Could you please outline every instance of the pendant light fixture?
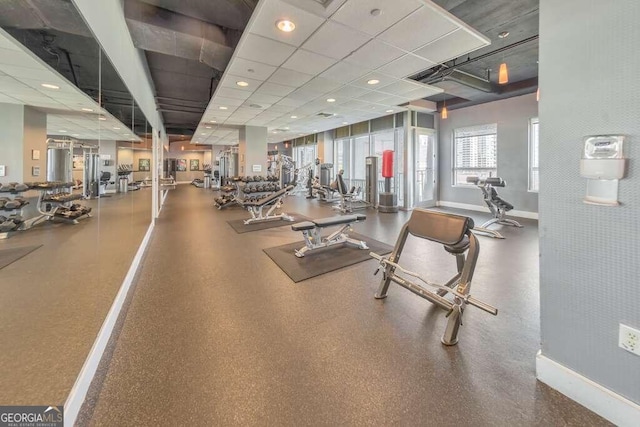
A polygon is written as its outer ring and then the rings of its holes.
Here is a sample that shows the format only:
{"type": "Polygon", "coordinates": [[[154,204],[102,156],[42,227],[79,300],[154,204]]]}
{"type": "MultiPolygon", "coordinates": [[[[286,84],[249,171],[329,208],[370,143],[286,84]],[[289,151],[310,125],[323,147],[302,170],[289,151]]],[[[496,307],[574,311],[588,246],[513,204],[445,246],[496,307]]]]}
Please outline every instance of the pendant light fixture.
{"type": "Polygon", "coordinates": [[[508,83],[508,71],[507,64],[504,62],[500,64],[499,68],[498,83],[500,84],[504,84],[508,83]]]}
{"type": "MultiPolygon", "coordinates": [[[[498,82],[500,84],[504,84],[508,83],[508,70],[506,62],[504,62],[504,53],[503,56],[503,62],[499,65],[498,82]]],[[[504,39],[509,35],[509,31],[503,31],[497,36],[501,39],[504,39]]]]}
{"type": "Polygon", "coordinates": [[[448,111],[446,105],[446,99],[444,102],[444,105],[441,111],[441,118],[443,119],[447,119],[448,117],[448,111]]]}

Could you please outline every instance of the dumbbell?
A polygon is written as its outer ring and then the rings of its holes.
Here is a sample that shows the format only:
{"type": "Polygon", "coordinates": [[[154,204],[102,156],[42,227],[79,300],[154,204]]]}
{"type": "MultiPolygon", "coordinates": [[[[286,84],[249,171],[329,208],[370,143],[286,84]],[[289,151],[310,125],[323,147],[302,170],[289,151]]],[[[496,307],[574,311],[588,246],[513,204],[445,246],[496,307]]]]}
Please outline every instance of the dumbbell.
{"type": "Polygon", "coordinates": [[[11,210],[18,209],[20,206],[21,205],[19,201],[11,200],[10,200],[4,203],[4,209],[7,210],[11,210]]]}
{"type": "Polygon", "coordinates": [[[10,220],[7,220],[1,223],[0,224],[0,232],[6,232],[14,230],[16,227],[17,229],[17,224],[10,220]]]}

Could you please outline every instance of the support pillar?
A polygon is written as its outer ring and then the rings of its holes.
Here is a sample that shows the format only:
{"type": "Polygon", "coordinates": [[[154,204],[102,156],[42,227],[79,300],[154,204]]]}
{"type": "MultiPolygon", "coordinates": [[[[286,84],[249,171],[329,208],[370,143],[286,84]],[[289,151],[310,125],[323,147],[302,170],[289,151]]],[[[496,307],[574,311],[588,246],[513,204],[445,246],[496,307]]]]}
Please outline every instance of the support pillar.
{"type": "Polygon", "coordinates": [[[239,157],[239,175],[247,176],[260,175],[264,176],[267,172],[267,153],[268,149],[267,136],[267,127],[245,126],[239,130],[239,147],[238,151],[239,157]]]}

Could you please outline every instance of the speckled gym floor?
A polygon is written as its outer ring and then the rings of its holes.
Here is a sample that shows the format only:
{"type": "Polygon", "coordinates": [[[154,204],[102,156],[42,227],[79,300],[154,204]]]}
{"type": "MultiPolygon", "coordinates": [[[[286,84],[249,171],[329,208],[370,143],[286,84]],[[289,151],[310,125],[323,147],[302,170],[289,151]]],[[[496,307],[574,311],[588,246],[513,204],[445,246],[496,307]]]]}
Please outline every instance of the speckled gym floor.
{"type": "MultiPolygon", "coordinates": [[[[501,309],[497,318],[471,307],[466,311],[457,346],[445,347],[439,341],[445,325],[444,311],[394,284],[386,301],[373,298],[380,276],[372,276],[377,264],[372,260],[295,284],[263,253],[261,249],[301,240],[288,226],[238,235],[225,221],[249,215],[237,207],[221,211],[212,208],[213,193],[190,186],[178,186],[167,198],[137,281],[79,418],[78,425],[110,426],[193,425],[499,425],[583,426],[608,425],[605,420],[535,380],[535,357],[539,344],[538,269],[537,223],[525,220],[523,229],[505,228],[506,241],[481,237],[481,251],[473,285],[474,295],[501,309]]],[[[401,263],[435,280],[445,280],[455,272],[455,259],[436,244],[414,240],[408,243],[401,263]]],[[[354,227],[360,233],[393,245],[400,228],[410,213],[379,214],[369,209],[367,221],[354,227]]],[[[283,210],[318,218],[333,215],[329,207],[300,197],[288,197],[283,210]]],[[[468,213],[481,220],[482,214],[468,213]]]]}

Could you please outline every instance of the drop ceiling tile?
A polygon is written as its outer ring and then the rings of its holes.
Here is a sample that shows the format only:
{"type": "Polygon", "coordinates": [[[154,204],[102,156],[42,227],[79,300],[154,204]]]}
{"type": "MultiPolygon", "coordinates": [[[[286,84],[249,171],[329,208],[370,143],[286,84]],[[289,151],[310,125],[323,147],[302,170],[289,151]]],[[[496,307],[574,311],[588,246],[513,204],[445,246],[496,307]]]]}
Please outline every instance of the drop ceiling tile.
{"type": "Polygon", "coordinates": [[[12,65],[20,67],[36,69],[42,69],[41,63],[30,55],[23,51],[19,51],[11,49],[7,49],[0,47],[0,64],[12,65]]]}
{"type": "MultiPolygon", "coordinates": [[[[0,64],[0,70],[8,75],[13,76],[29,79],[35,79],[39,80],[43,83],[45,83],[54,76],[53,72],[45,68],[39,69],[28,68],[15,66],[14,65],[0,64]]],[[[56,81],[58,78],[56,75],[56,81]]]]}
{"type": "Polygon", "coordinates": [[[232,88],[225,87],[221,87],[216,90],[216,97],[220,97],[237,99],[244,100],[248,98],[251,94],[251,92],[232,88]]]}
{"type": "Polygon", "coordinates": [[[316,75],[322,72],[338,61],[332,58],[308,51],[299,48],[281,67],[312,75],[316,75]]]}
{"type": "Polygon", "coordinates": [[[377,72],[373,72],[350,83],[350,86],[354,86],[367,89],[374,90],[394,82],[398,80],[391,77],[381,73],[377,72]],[[378,80],[379,83],[372,85],[367,82],[373,80],[378,80]]]}
{"type": "Polygon", "coordinates": [[[241,45],[237,55],[242,58],[274,66],[279,66],[288,59],[295,50],[293,46],[270,39],[249,33],[246,36],[241,45]]]}
{"type": "Polygon", "coordinates": [[[343,60],[351,63],[359,65],[366,68],[375,69],[388,63],[404,55],[405,52],[397,48],[378,40],[373,39],[343,60]]]}
{"type": "Polygon", "coordinates": [[[335,91],[339,98],[356,98],[370,91],[370,89],[362,87],[347,85],[342,87],[335,91]]]}
{"type": "Polygon", "coordinates": [[[412,54],[408,54],[392,62],[379,68],[377,71],[396,78],[402,78],[413,75],[431,68],[438,64],[436,64],[423,58],[421,58],[412,54]]]}
{"type": "Polygon", "coordinates": [[[463,29],[460,29],[436,41],[414,51],[414,54],[435,63],[442,63],[470,52],[486,45],[484,41],[480,39],[473,34],[463,29]]]}
{"type": "Polygon", "coordinates": [[[412,100],[402,96],[390,96],[390,97],[382,99],[379,103],[383,104],[391,106],[395,106],[411,101],[409,100],[412,100]]]}
{"type": "Polygon", "coordinates": [[[265,82],[256,90],[255,94],[263,94],[277,96],[282,97],[286,96],[296,88],[290,86],[286,86],[274,83],[265,82]]]}
{"type": "Polygon", "coordinates": [[[426,87],[419,89],[403,94],[402,96],[410,100],[414,100],[422,98],[426,98],[443,92],[443,89],[439,88],[435,86],[423,85],[426,87]]]}
{"type": "Polygon", "coordinates": [[[370,104],[364,101],[356,100],[350,100],[341,105],[341,107],[354,110],[368,109],[370,106],[370,104]]]}
{"type": "Polygon", "coordinates": [[[306,101],[310,101],[323,95],[321,92],[316,91],[303,87],[294,91],[287,97],[294,100],[306,101]]]}
{"type": "MultiPolygon", "coordinates": [[[[218,96],[217,95],[214,99],[214,103],[216,107],[222,106],[226,106],[229,107],[228,110],[231,110],[233,106],[238,106],[240,105],[245,101],[240,99],[229,98],[218,96]]],[[[222,110],[220,111],[224,111],[226,110],[222,110]]]]}
{"type": "Polygon", "coordinates": [[[272,39],[295,46],[300,46],[325,20],[318,16],[279,0],[272,0],[263,4],[251,28],[251,32],[272,39]],[[275,24],[282,19],[287,19],[294,23],[296,27],[294,31],[288,33],[278,30],[275,24]]]}
{"type": "Polygon", "coordinates": [[[280,68],[275,71],[273,75],[269,78],[268,82],[284,85],[298,87],[302,86],[314,77],[313,75],[302,73],[292,70],[284,68],[280,68]]]}
{"type": "Polygon", "coordinates": [[[237,57],[232,59],[231,63],[228,68],[228,73],[232,75],[257,80],[267,80],[273,73],[276,69],[276,67],[269,65],[237,57]]]}
{"type": "Polygon", "coordinates": [[[293,109],[290,107],[278,105],[273,105],[266,111],[270,114],[272,113],[275,114],[282,115],[285,113],[289,113],[293,109]]]}
{"type": "Polygon", "coordinates": [[[385,30],[420,7],[422,3],[417,0],[370,0],[366,1],[347,1],[330,19],[374,36],[385,30]],[[377,8],[380,12],[377,16],[371,12],[377,8]]]}
{"type": "Polygon", "coordinates": [[[322,93],[326,93],[336,89],[342,86],[342,84],[338,82],[320,77],[316,77],[304,85],[303,88],[322,93]]]}
{"type": "Polygon", "coordinates": [[[302,105],[306,103],[307,102],[306,100],[298,99],[294,99],[289,97],[285,97],[277,103],[275,105],[279,105],[291,107],[297,107],[302,105]]]}
{"type": "Polygon", "coordinates": [[[392,95],[400,95],[416,90],[425,88],[423,87],[425,86],[419,83],[406,80],[398,80],[396,81],[384,86],[377,87],[376,90],[382,92],[388,93],[392,95]]]}
{"type": "Polygon", "coordinates": [[[247,104],[271,105],[276,103],[283,98],[280,96],[269,95],[264,93],[257,93],[257,92],[248,97],[247,104]]]}
{"type": "Polygon", "coordinates": [[[319,75],[324,78],[337,81],[343,83],[348,83],[372,71],[373,70],[366,67],[360,66],[360,64],[353,64],[341,61],[337,63],[319,75]]]}
{"type": "Polygon", "coordinates": [[[16,99],[9,96],[8,95],[0,94],[0,103],[13,103],[11,104],[19,103],[17,104],[22,103],[16,99]]]}
{"type": "Polygon", "coordinates": [[[342,59],[366,43],[371,37],[338,23],[332,21],[328,21],[302,45],[304,49],[326,56],[337,59],[342,59]]]}
{"type": "Polygon", "coordinates": [[[236,90],[240,90],[248,92],[252,92],[256,90],[263,82],[263,80],[259,80],[228,74],[223,79],[219,87],[231,88],[236,90]],[[239,80],[248,83],[248,86],[239,86],[236,84],[239,80]]]}
{"type": "Polygon", "coordinates": [[[369,102],[379,102],[384,99],[389,97],[390,96],[388,94],[374,91],[371,91],[359,97],[358,96],[358,100],[369,102]]]}
{"type": "Polygon", "coordinates": [[[381,34],[379,38],[390,44],[409,51],[416,49],[441,37],[457,29],[458,27],[455,22],[436,10],[426,6],[416,11],[381,34]]]}

